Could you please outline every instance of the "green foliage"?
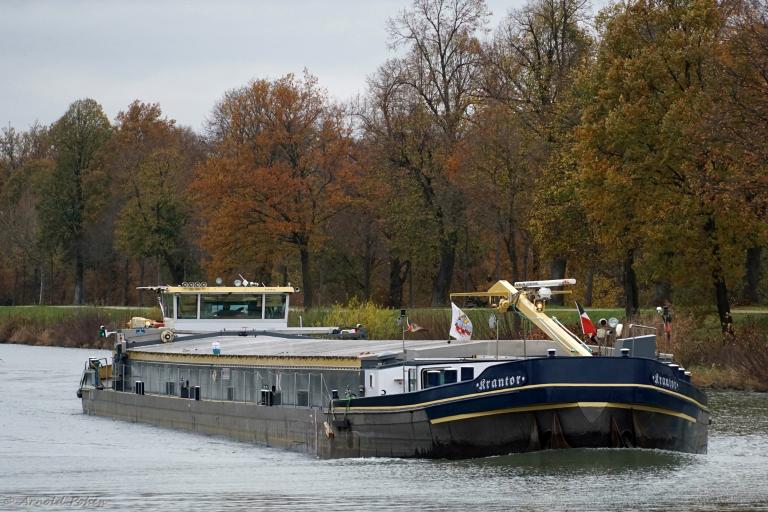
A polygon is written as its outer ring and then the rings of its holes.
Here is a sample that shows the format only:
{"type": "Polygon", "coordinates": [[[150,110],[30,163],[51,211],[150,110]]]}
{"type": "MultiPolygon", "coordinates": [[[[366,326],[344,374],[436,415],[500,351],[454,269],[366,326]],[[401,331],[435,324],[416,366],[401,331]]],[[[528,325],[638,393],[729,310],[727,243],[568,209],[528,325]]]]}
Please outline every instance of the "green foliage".
{"type": "Polygon", "coordinates": [[[99,104],[91,99],[75,101],[65,114],[52,126],[50,134],[56,156],[55,161],[55,169],[44,186],[43,200],[40,205],[40,210],[43,229],[43,240],[49,244],[59,244],[74,251],[78,250],[88,222],[92,220],[99,207],[103,205],[103,197],[106,185],[105,176],[94,167],[97,152],[108,139],[111,133],[110,123],[99,104]]]}
{"type": "MultiPolygon", "coordinates": [[[[362,302],[357,299],[352,299],[346,305],[337,304],[330,308],[316,308],[304,313],[302,318],[304,326],[334,326],[342,328],[354,327],[358,323],[364,325],[369,337],[373,339],[396,339],[400,337],[399,330],[395,320],[399,312],[394,310],[381,308],[370,302],[362,302]]],[[[296,324],[297,319],[294,315],[291,320],[292,324],[296,324]]]]}
{"type": "Polygon", "coordinates": [[[188,217],[185,198],[178,194],[182,158],[178,151],[173,149],[166,149],[153,151],[139,166],[135,181],[137,190],[125,203],[117,222],[117,243],[119,248],[137,257],[151,257],[160,256],[180,250],[183,246],[184,226],[188,217]]]}
{"type": "Polygon", "coordinates": [[[83,304],[84,297],[85,238],[100,208],[104,207],[107,179],[95,164],[98,152],[111,135],[110,123],[99,104],[91,99],[75,101],[65,114],[52,126],[50,134],[55,154],[55,168],[42,188],[43,194],[38,207],[41,225],[41,243],[50,253],[56,248],[62,248],[74,263],[75,284],[74,303],[83,304]]]}

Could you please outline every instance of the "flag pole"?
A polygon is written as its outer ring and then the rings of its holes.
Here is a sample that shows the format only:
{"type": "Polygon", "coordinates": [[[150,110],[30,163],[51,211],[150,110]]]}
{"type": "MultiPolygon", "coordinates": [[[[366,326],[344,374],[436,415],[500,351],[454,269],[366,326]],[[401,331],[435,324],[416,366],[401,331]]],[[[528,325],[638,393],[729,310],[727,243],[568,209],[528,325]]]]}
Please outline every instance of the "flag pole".
{"type": "Polygon", "coordinates": [[[406,329],[409,323],[405,308],[403,309],[401,311],[401,316],[403,317],[404,321],[401,326],[402,328],[402,347],[403,355],[402,378],[403,392],[406,393],[406,367],[407,357],[405,343],[405,335],[406,329]]]}

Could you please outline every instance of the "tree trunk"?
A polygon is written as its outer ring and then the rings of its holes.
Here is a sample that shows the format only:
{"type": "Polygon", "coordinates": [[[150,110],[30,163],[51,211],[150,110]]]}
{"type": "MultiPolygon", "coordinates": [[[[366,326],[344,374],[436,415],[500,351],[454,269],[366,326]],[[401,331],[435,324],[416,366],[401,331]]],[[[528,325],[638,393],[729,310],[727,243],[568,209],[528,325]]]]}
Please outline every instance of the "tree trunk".
{"type": "Polygon", "coordinates": [[[432,307],[445,306],[448,302],[451,283],[455,261],[457,238],[455,233],[451,233],[440,242],[439,255],[438,271],[434,281],[431,302],[432,307]]]}
{"type": "Polygon", "coordinates": [[[408,260],[401,262],[399,257],[390,257],[389,282],[389,288],[387,298],[387,306],[393,308],[403,308],[403,295],[404,285],[410,274],[410,261],[408,260]]]}
{"type": "Polygon", "coordinates": [[[74,301],[75,306],[84,304],[84,257],[81,249],[77,246],[75,257],[75,278],[74,301]]]}
{"type": "Polygon", "coordinates": [[[722,332],[725,334],[733,334],[733,320],[731,315],[726,282],[721,274],[717,269],[713,273],[714,288],[719,318],[720,318],[722,332]]]}
{"type": "Polygon", "coordinates": [[[654,305],[658,306],[670,303],[671,301],[671,284],[666,281],[662,281],[656,283],[654,287],[654,305]]]}
{"type": "Polygon", "coordinates": [[[716,222],[714,216],[710,215],[705,224],[704,229],[711,243],[712,269],[712,275],[715,294],[715,298],[722,331],[725,334],[733,334],[733,320],[731,315],[726,282],[723,274],[719,244],[716,235],[716,222]]]}
{"type": "MultiPolygon", "coordinates": [[[[174,285],[177,285],[184,281],[184,266],[183,261],[174,258],[172,254],[165,252],[163,254],[163,258],[171,276],[174,285]]],[[[157,285],[161,285],[160,280],[160,267],[158,263],[158,280],[157,285]]]]}
{"type": "Polygon", "coordinates": [[[763,247],[758,246],[747,249],[746,258],[746,270],[744,282],[743,298],[747,302],[754,305],[759,304],[760,300],[759,291],[759,286],[762,276],[762,259],[763,247]]]}
{"type": "Polygon", "coordinates": [[[517,253],[517,249],[515,241],[514,234],[510,234],[510,237],[504,237],[505,248],[507,253],[508,261],[509,261],[512,275],[511,277],[513,281],[518,280],[520,275],[518,261],[517,253]]]}
{"type": "Polygon", "coordinates": [[[585,284],[584,307],[591,307],[593,302],[594,282],[594,269],[590,268],[587,272],[585,280],[585,284]]]}
{"type": "MultiPolygon", "coordinates": [[[[557,257],[550,262],[550,274],[546,279],[564,279],[567,265],[567,259],[563,257],[557,257]]],[[[553,305],[562,306],[564,305],[564,295],[560,294],[554,294],[549,302],[553,305]]]]}
{"type": "Polygon", "coordinates": [[[410,308],[415,308],[415,295],[413,271],[412,266],[410,263],[413,259],[411,255],[411,259],[409,259],[408,277],[409,291],[409,297],[408,304],[410,308]]]}
{"type": "Polygon", "coordinates": [[[627,251],[623,264],[622,280],[624,293],[625,307],[625,314],[627,319],[631,319],[638,313],[639,307],[639,294],[636,274],[634,268],[634,248],[627,251]]]}
{"type": "Polygon", "coordinates": [[[39,264],[40,283],[38,299],[38,305],[42,305],[43,303],[44,287],[44,265],[41,260],[40,266],[39,264]]]}
{"type": "Polygon", "coordinates": [[[530,280],[535,280],[540,278],[541,263],[538,251],[536,250],[535,246],[531,245],[531,271],[530,280]]]}
{"type": "Polygon", "coordinates": [[[313,307],[313,292],[311,276],[310,257],[308,245],[305,242],[299,245],[300,258],[302,277],[302,282],[304,297],[304,308],[309,309],[313,307]]]}
{"type": "Polygon", "coordinates": [[[365,250],[363,262],[363,275],[362,284],[363,300],[366,301],[370,300],[372,293],[372,282],[374,269],[376,264],[375,241],[369,228],[365,233],[365,250]]]}
{"type": "MultiPolygon", "coordinates": [[[[140,262],[139,282],[141,286],[145,286],[145,259],[142,258],[140,262]]],[[[144,290],[138,290],[138,300],[139,306],[144,306],[144,290]]],[[[179,285],[182,283],[174,283],[174,285],[179,285]]]]}
{"type": "MultiPolygon", "coordinates": [[[[125,307],[128,303],[128,292],[130,284],[130,280],[129,276],[130,266],[129,259],[126,255],[123,262],[122,282],[121,291],[121,304],[125,307]]],[[[139,283],[140,287],[144,285],[143,283],[139,283]]]]}
{"type": "MultiPolygon", "coordinates": [[[[529,280],[529,271],[530,249],[530,245],[526,239],[523,245],[523,273],[521,277],[523,281],[529,280]]],[[[519,279],[517,276],[513,276],[513,280],[519,279]]]]}

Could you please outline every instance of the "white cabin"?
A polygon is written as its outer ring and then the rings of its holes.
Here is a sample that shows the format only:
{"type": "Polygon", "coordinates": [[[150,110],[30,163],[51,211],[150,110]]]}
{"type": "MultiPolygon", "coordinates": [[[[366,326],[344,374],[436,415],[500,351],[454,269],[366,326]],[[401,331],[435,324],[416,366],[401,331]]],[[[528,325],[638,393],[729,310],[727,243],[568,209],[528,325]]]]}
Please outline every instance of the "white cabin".
{"type": "Polygon", "coordinates": [[[280,330],[287,329],[290,297],[296,291],[292,286],[282,287],[247,286],[236,287],[215,286],[169,286],[157,288],[165,326],[178,331],[211,332],[223,330],[280,330]]]}

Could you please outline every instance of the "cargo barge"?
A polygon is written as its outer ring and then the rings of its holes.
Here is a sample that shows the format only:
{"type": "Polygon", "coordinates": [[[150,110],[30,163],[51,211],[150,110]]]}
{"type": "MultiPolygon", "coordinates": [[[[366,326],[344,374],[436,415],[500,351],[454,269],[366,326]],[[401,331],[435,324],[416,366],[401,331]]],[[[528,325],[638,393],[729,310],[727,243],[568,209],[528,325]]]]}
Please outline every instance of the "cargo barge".
{"type": "Polygon", "coordinates": [[[113,361],[89,359],[78,390],[84,413],[215,435],[303,452],[320,457],[392,457],[467,458],[555,448],[584,447],[644,448],[706,453],[709,415],[704,394],[691,384],[689,374],[656,351],[655,334],[631,334],[602,349],[599,355],[543,310],[552,286],[566,282],[509,283],[501,280],[487,291],[456,294],[452,297],[475,296],[490,301],[499,314],[523,314],[548,335],[549,340],[367,340],[361,327],[348,330],[287,327],[287,315],[292,287],[194,286],[154,288],[163,304],[163,325],[145,323],[117,332],[113,361]]]}

